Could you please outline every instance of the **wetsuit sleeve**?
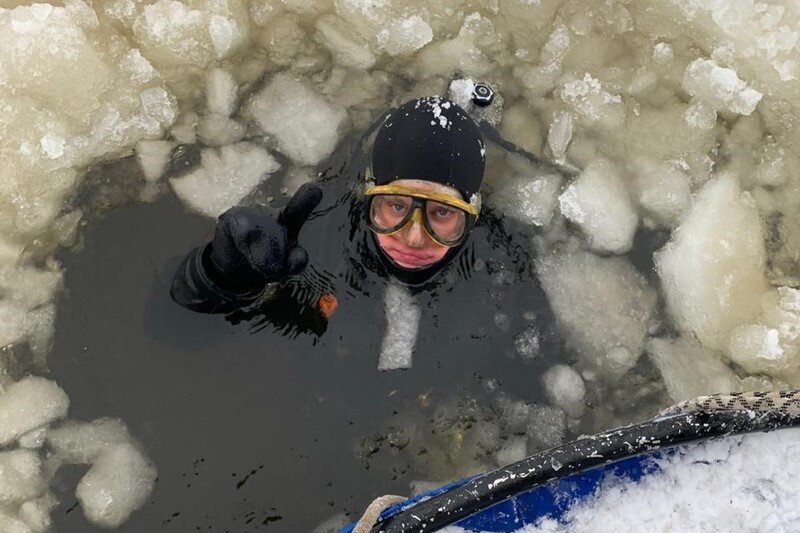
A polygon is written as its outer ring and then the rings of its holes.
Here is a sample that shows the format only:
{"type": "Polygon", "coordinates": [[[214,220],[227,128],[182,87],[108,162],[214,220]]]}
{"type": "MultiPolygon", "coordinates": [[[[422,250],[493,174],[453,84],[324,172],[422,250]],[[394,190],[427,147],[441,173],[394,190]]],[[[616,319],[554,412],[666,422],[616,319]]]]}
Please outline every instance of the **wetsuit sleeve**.
{"type": "Polygon", "coordinates": [[[209,258],[210,245],[208,244],[191,251],[177,269],[170,291],[173,300],[183,307],[197,312],[208,313],[228,313],[252,304],[269,293],[268,289],[277,284],[253,282],[250,286],[239,287],[235,289],[217,272],[209,258]]]}

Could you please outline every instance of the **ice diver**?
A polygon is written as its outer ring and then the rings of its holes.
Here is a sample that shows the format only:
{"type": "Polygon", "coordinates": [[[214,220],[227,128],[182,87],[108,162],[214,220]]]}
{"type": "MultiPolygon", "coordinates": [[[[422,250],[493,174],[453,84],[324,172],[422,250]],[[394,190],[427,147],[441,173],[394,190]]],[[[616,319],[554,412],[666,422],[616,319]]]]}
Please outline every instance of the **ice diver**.
{"type": "MultiPolygon", "coordinates": [[[[316,306],[321,293],[334,292],[341,301],[354,291],[371,295],[379,290],[374,280],[400,282],[416,293],[438,300],[453,297],[445,306],[458,307],[465,298],[474,300],[475,286],[469,287],[478,270],[490,275],[505,267],[524,279],[518,290],[490,304],[497,310],[501,305],[550,313],[543,291],[530,274],[530,260],[524,247],[517,245],[495,218],[482,215],[480,191],[487,157],[482,129],[468,112],[448,98],[431,96],[410,100],[380,118],[370,137],[371,144],[362,162],[354,162],[355,185],[349,183],[343,191],[325,191],[325,198],[337,198],[331,207],[350,206],[339,210],[339,227],[335,221],[316,228],[329,237],[308,250],[298,242],[298,233],[317,207],[329,182],[308,183],[300,188],[281,211],[260,207],[234,207],[219,217],[212,240],[191,251],[176,270],[171,290],[172,298],[185,308],[204,313],[228,313],[232,321],[264,319],[277,327],[294,327],[319,334],[327,327],[316,306]],[[308,269],[310,251],[314,257],[308,269]],[[345,240],[341,246],[332,239],[345,240]]],[[[486,337],[496,321],[496,312],[456,317],[458,328],[473,338],[486,337]]],[[[446,313],[433,312],[434,325],[443,320],[446,313]]],[[[524,328],[526,324],[510,324],[502,329],[524,328]]],[[[336,218],[330,213],[316,220],[336,218]]]]}

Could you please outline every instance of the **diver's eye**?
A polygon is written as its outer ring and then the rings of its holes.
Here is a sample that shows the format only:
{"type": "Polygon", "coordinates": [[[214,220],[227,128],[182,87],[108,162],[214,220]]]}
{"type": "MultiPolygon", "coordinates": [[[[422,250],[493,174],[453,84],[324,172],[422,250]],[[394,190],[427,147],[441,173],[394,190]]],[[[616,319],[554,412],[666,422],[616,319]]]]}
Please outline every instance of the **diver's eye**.
{"type": "Polygon", "coordinates": [[[441,206],[439,206],[434,209],[433,214],[438,218],[445,218],[453,215],[455,210],[441,206]]]}
{"type": "Polygon", "coordinates": [[[390,208],[397,212],[401,212],[405,211],[406,207],[404,204],[397,202],[393,202],[395,203],[389,203],[390,208]]]}

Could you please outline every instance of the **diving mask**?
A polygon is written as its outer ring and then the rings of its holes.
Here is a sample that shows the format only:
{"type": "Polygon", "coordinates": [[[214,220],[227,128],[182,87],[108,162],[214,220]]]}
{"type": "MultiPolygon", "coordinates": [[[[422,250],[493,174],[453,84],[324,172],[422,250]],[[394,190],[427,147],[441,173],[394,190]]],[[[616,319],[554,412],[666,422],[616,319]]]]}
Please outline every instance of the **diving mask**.
{"type": "Polygon", "coordinates": [[[369,227],[377,233],[389,235],[401,231],[410,224],[417,223],[421,224],[428,236],[437,243],[446,247],[454,247],[463,243],[475,223],[479,211],[479,207],[447,193],[430,191],[404,185],[390,184],[376,186],[368,183],[366,190],[369,227]]]}

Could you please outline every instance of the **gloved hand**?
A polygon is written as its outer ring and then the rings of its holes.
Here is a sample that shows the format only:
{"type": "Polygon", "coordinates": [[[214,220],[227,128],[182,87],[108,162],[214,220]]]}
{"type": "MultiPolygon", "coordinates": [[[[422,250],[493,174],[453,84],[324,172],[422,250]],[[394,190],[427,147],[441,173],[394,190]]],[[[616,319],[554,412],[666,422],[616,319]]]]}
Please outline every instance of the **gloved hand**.
{"type": "Polygon", "coordinates": [[[296,242],[300,229],[322,197],[321,188],[309,182],[300,188],[282,211],[276,212],[257,207],[233,207],[219,217],[208,258],[211,264],[205,267],[210,278],[224,289],[240,292],[251,291],[272,282],[300,272],[305,268],[308,262],[308,253],[296,242]]]}

